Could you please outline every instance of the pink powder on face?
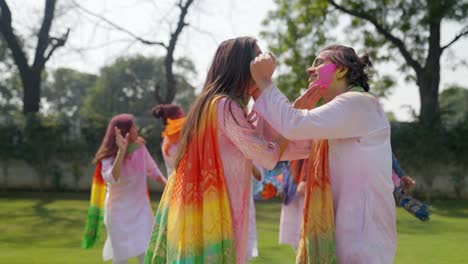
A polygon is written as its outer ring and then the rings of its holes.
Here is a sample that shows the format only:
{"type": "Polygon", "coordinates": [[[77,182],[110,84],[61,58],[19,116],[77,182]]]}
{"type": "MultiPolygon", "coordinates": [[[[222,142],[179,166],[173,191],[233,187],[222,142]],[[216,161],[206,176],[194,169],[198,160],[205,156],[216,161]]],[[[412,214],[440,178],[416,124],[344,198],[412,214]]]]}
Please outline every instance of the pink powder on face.
{"type": "Polygon", "coordinates": [[[318,71],[318,78],[314,83],[319,85],[323,88],[322,89],[326,90],[333,81],[334,75],[336,71],[337,68],[335,64],[331,63],[329,64],[323,65],[318,71]]]}

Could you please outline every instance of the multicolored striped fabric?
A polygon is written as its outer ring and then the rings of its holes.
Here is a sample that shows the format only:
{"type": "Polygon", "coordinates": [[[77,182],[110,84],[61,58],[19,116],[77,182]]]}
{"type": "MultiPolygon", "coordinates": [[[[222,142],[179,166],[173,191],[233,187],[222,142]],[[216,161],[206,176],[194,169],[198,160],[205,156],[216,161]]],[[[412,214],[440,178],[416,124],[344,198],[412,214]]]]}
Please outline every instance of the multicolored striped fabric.
{"type": "Polygon", "coordinates": [[[290,167],[290,163],[289,162],[287,163],[283,163],[282,166],[283,182],[282,186],[282,190],[283,204],[287,205],[291,203],[296,197],[296,193],[298,184],[294,182],[294,178],[290,167]]]}
{"type": "Polygon", "coordinates": [[[402,207],[408,212],[417,218],[422,221],[427,221],[430,219],[431,211],[430,207],[419,200],[411,196],[406,192],[405,187],[405,183],[406,182],[402,181],[399,187],[395,188],[394,193],[395,200],[397,205],[402,207]]]}
{"type": "Polygon", "coordinates": [[[297,186],[302,181],[306,181],[307,177],[307,169],[308,159],[302,159],[300,160],[296,160],[290,161],[290,169],[292,174],[293,180],[293,181],[297,186]]]}
{"type": "Polygon", "coordinates": [[[337,263],[335,237],[335,231],[333,201],[329,172],[328,155],[328,140],[314,140],[311,149],[311,154],[308,161],[308,171],[302,228],[300,241],[296,259],[296,263],[301,264],[324,264],[337,263]]]}
{"type": "Polygon", "coordinates": [[[85,230],[81,245],[82,248],[90,248],[94,246],[99,239],[103,227],[104,209],[104,204],[106,192],[106,184],[101,174],[102,162],[97,163],[93,178],[90,203],[85,230]]]}
{"type": "Polygon", "coordinates": [[[199,128],[193,135],[176,170],[172,173],[159,204],[152,235],[145,258],[145,264],[166,263],[218,263],[223,264],[236,263],[230,206],[217,139],[217,102],[222,97],[216,97],[202,111],[199,128]]]}
{"type": "Polygon", "coordinates": [[[284,172],[285,172],[283,167],[288,165],[288,161],[279,161],[272,170],[263,169],[263,178],[259,181],[254,181],[253,191],[254,199],[259,200],[267,200],[281,195],[283,190],[283,184],[284,172]]]}
{"type": "Polygon", "coordinates": [[[302,159],[300,160],[293,160],[289,162],[289,167],[288,169],[289,173],[282,172],[284,173],[283,182],[283,204],[287,205],[293,201],[297,196],[297,188],[300,182],[304,181],[305,182],[307,178],[307,159],[302,159]]]}
{"type": "MultiPolygon", "coordinates": [[[[414,216],[422,221],[429,221],[431,213],[431,209],[429,205],[427,205],[419,200],[409,195],[405,189],[406,185],[404,181],[401,181],[400,185],[395,188],[393,193],[397,206],[401,206],[408,212],[414,216]]],[[[401,178],[406,175],[400,166],[398,161],[392,152],[392,165],[393,173],[401,178]]]]}

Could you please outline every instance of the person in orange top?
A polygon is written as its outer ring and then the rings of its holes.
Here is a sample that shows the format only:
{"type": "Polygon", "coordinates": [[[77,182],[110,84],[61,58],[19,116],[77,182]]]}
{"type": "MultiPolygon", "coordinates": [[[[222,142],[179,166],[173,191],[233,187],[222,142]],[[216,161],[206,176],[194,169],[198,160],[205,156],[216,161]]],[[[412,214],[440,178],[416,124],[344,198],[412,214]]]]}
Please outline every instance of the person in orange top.
{"type": "Polygon", "coordinates": [[[163,141],[161,145],[163,157],[167,171],[168,178],[170,176],[174,168],[175,156],[177,152],[177,147],[179,142],[180,134],[185,118],[185,114],[183,110],[180,106],[173,104],[160,104],[153,107],[152,111],[153,117],[162,119],[163,124],[165,128],[162,134],[163,141]]]}

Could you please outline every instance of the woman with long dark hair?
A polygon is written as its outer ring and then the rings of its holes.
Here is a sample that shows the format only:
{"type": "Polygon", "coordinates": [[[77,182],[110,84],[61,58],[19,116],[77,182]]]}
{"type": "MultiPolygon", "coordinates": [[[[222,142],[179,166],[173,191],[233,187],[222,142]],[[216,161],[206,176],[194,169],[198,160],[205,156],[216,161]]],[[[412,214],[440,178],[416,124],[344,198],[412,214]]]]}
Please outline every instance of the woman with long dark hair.
{"type": "Polygon", "coordinates": [[[153,218],[150,206],[149,194],[147,184],[147,176],[158,182],[165,184],[166,180],[148,151],[144,144],[144,140],[138,136],[137,128],[134,117],[129,114],[121,114],[112,118],[108,125],[105,135],[94,159],[96,166],[92,189],[91,200],[84,238],[81,246],[87,248],[91,247],[99,241],[100,228],[102,219],[107,229],[107,237],[103,251],[103,257],[104,261],[112,259],[114,263],[126,263],[131,257],[138,257],[139,263],[143,263],[144,255],[149,241],[153,218]]]}
{"type": "Polygon", "coordinates": [[[207,75],[203,90],[193,104],[186,118],[180,138],[175,164],[176,171],[169,179],[157,212],[152,237],[144,263],[247,263],[247,254],[248,222],[252,175],[252,159],[263,167],[272,169],[280,158],[280,154],[286,145],[286,141],[268,142],[258,133],[254,125],[249,120],[246,110],[248,100],[258,92],[249,70],[250,61],[262,52],[254,39],[247,36],[223,41],[216,51],[207,75]]]}

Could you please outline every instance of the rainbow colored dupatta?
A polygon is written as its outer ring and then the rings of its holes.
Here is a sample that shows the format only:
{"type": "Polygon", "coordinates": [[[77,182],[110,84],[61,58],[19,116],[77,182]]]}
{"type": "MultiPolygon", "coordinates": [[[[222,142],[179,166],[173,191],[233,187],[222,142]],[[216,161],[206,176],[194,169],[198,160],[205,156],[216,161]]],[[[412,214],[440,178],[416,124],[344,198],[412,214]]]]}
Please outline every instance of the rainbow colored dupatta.
{"type": "Polygon", "coordinates": [[[296,264],[322,264],[337,263],[335,239],[334,211],[333,204],[333,199],[330,182],[328,152],[328,140],[315,140],[312,145],[311,152],[308,163],[308,175],[307,179],[303,220],[300,241],[296,259],[296,264]]]}
{"type": "Polygon", "coordinates": [[[145,258],[145,264],[166,263],[188,263],[193,264],[200,263],[211,263],[228,264],[236,262],[235,251],[235,245],[233,239],[232,220],[229,199],[225,183],[222,162],[220,157],[217,139],[217,102],[222,97],[216,97],[203,109],[200,121],[200,127],[194,133],[176,169],[169,178],[168,183],[162,196],[155,218],[155,223],[153,227],[153,231],[145,258]]]}
{"type": "Polygon", "coordinates": [[[83,237],[81,245],[82,248],[90,248],[94,246],[99,239],[103,226],[104,210],[104,206],[106,191],[106,184],[103,178],[101,173],[102,163],[98,162],[94,173],[91,193],[90,206],[89,205],[87,220],[83,237]]]}

